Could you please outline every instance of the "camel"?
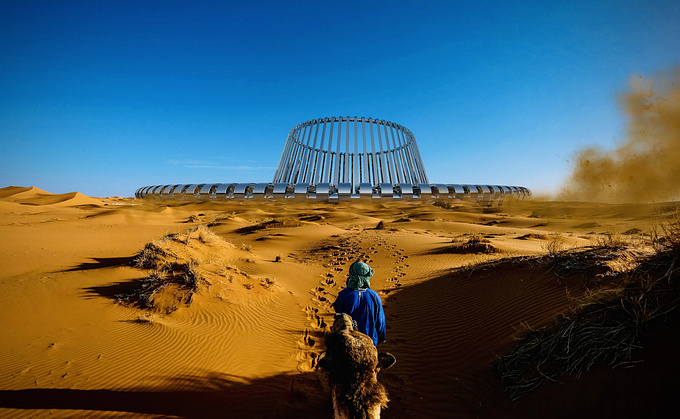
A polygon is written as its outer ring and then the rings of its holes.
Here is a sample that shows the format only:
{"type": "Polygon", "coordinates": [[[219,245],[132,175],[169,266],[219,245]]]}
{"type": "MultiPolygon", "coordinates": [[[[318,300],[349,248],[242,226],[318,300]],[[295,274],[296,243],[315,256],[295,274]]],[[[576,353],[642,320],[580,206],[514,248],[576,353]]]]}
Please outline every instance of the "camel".
{"type": "Polygon", "coordinates": [[[347,313],[336,314],[331,331],[325,338],[326,353],[319,361],[319,365],[328,372],[329,382],[332,394],[335,419],[380,419],[381,408],[386,408],[389,400],[384,386],[378,382],[377,373],[392,366],[397,361],[391,354],[378,352],[371,338],[355,329],[352,323],[352,319],[347,313]]]}

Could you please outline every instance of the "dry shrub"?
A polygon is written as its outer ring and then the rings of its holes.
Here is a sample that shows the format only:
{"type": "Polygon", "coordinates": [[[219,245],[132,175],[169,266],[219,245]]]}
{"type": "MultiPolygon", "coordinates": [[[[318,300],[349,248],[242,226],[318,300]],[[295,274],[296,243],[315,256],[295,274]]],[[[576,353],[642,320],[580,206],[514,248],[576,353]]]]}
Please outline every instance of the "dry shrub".
{"type": "Polygon", "coordinates": [[[266,221],[250,226],[240,228],[235,231],[241,234],[250,234],[260,230],[266,229],[281,228],[286,228],[297,227],[301,225],[301,223],[299,220],[287,219],[282,220],[276,219],[266,221]]]}
{"type": "Polygon", "coordinates": [[[142,269],[149,269],[147,276],[139,282],[140,286],[128,294],[120,294],[116,296],[119,302],[168,313],[191,303],[193,295],[210,284],[206,278],[203,267],[204,262],[200,259],[191,255],[187,248],[195,241],[202,244],[227,245],[221,238],[204,226],[200,226],[181,234],[168,234],[161,239],[147,244],[133,259],[133,266],[142,269]]]}
{"type": "Polygon", "coordinates": [[[551,234],[549,241],[542,246],[545,251],[550,255],[556,255],[563,251],[565,246],[565,240],[561,235],[557,234],[551,234]]]}
{"type": "Polygon", "coordinates": [[[641,249],[629,246],[610,247],[604,246],[590,246],[585,247],[558,251],[536,259],[531,263],[535,263],[543,269],[551,270],[560,280],[572,275],[580,274],[585,286],[599,283],[601,278],[615,276],[621,273],[631,271],[640,265],[642,259],[649,256],[649,250],[641,249]]]}
{"type": "Polygon", "coordinates": [[[628,243],[626,239],[617,233],[609,231],[599,235],[596,239],[596,244],[601,247],[618,248],[625,247],[628,243]]]}
{"type": "Polygon", "coordinates": [[[673,213],[665,220],[657,222],[653,227],[651,233],[651,240],[654,247],[659,250],[669,249],[680,249],[680,208],[675,208],[673,213]]]}
{"type": "Polygon", "coordinates": [[[217,236],[213,231],[208,228],[203,226],[199,226],[196,230],[197,238],[201,243],[205,244],[209,244],[222,239],[217,236]]]}
{"type": "MultiPolygon", "coordinates": [[[[680,268],[678,261],[680,246],[669,246],[644,260],[636,269],[620,274],[609,283],[617,286],[595,292],[587,292],[582,302],[549,326],[538,330],[530,330],[511,351],[501,357],[494,365],[510,398],[516,399],[532,391],[547,381],[559,382],[561,376],[569,374],[577,377],[597,365],[630,365],[633,361],[633,352],[643,344],[643,337],[648,330],[663,323],[669,313],[677,309],[680,299],[680,268]]],[[[680,242],[680,229],[669,230],[671,235],[664,236],[664,243],[680,242]]]]}
{"type": "Polygon", "coordinates": [[[491,244],[490,240],[489,240],[477,235],[472,237],[465,242],[461,243],[458,239],[454,239],[451,248],[451,253],[462,254],[490,254],[497,253],[500,251],[491,244]]]}
{"type": "Polygon", "coordinates": [[[260,279],[260,284],[263,288],[267,290],[272,291],[275,285],[275,282],[272,280],[268,278],[262,278],[264,279],[260,279]]]}
{"type": "Polygon", "coordinates": [[[199,292],[202,288],[211,285],[200,271],[201,261],[191,260],[186,263],[164,263],[149,272],[146,278],[141,280],[139,288],[128,294],[123,294],[116,296],[120,302],[137,305],[142,308],[147,308],[158,312],[169,313],[184,305],[190,304],[194,293],[199,292]]]}
{"type": "Polygon", "coordinates": [[[163,247],[163,239],[149,243],[147,243],[143,249],[132,258],[132,266],[143,269],[151,269],[155,267],[164,259],[175,257],[174,253],[163,247]]]}
{"type": "Polygon", "coordinates": [[[446,209],[450,209],[452,208],[451,203],[439,200],[433,203],[434,206],[437,206],[446,209]]]}

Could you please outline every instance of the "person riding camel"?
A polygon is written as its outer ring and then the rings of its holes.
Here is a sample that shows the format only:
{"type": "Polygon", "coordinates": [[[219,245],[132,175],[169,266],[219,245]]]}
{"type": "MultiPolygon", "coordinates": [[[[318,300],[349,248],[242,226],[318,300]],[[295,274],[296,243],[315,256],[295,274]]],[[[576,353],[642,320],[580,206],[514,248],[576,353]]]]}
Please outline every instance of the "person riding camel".
{"type": "Polygon", "coordinates": [[[386,324],[381,300],[378,294],[370,288],[370,278],[374,275],[374,270],[367,264],[358,260],[350,266],[347,286],[339,293],[337,298],[333,305],[334,310],[338,313],[345,313],[351,316],[356,323],[355,329],[365,334],[371,338],[375,346],[385,341],[386,337],[386,324]]]}

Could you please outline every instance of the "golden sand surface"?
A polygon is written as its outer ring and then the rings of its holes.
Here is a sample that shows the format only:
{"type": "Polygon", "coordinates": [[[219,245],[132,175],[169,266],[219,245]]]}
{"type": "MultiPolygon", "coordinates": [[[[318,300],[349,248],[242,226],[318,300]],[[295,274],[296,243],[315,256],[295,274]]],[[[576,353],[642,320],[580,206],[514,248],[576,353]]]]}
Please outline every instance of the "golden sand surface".
{"type": "Polygon", "coordinates": [[[643,243],[664,204],[614,205],[540,201],[509,201],[488,208],[456,201],[448,209],[429,202],[187,202],[88,197],[78,193],[52,194],[34,187],[0,188],[0,413],[1,417],[332,417],[330,393],[322,373],[315,369],[333,314],[331,304],[344,285],[349,265],[360,258],[376,270],[370,284],[382,297],[387,320],[387,341],[378,348],[396,355],[397,365],[379,375],[392,400],[382,417],[513,417],[519,408],[497,394],[489,365],[510,348],[525,328],[547,325],[585,290],[581,281],[559,281],[553,272],[507,268],[471,275],[455,269],[507,257],[546,254],[552,247],[571,248],[592,245],[608,233],[643,243]],[[146,309],[120,297],[133,291],[151,272],[133,265],[133,258],[149,243],[166,243],[176,260],[192,261],[206,280],[201,288],[173,311],[162,305],[146,309]],[[456,253],[451,248],[472,238],[482,239],[494,253],[456,253]],[[190,232],[198,226],[208,227],[217,239],[190,232]]]}

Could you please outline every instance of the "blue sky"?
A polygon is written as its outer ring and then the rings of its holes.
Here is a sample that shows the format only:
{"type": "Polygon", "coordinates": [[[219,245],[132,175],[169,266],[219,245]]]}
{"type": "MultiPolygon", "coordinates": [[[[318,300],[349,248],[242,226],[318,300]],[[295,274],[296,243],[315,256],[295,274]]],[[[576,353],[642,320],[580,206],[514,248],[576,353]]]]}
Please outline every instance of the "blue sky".
{"type": "Polygon", "coordinates": [[[680,64],[680,1],[392,1],[386,2],[242,1],[4,1],[0,2],[0,185],[36,186],[55,193],[77,191],[94,196],[131,196],[138,187],[153,184],[218,182],[264,182],[272,180],[288,131],[299,122],[325,116],[363,116],[389,120],[407,126],[415,135],[431,182],[521,185],[539,192],[555,191],[571,171],[570,161],[576,150],[592,144],[611,149],[622,139],[625,121],[615,99],[634,75],[650,76],[680,64]]]}

